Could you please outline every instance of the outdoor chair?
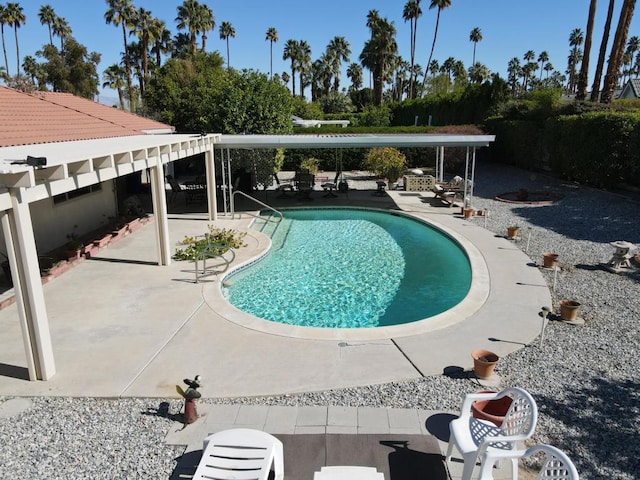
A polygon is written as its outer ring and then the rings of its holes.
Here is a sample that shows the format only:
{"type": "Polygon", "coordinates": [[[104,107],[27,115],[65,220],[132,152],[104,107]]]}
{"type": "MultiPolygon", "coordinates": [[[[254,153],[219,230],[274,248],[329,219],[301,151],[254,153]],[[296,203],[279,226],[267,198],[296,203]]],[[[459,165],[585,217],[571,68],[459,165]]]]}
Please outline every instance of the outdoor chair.
{"type": "MultiPolygon", "coordinates": [[[[450,436],[445,461],[450,462],[454,445],[462,455],[464,462],[462,480],[470,480],[478,458],[482,458],[485,453],[492,453],[496,451],[512,451],[516,449],[518,442],[528,439],[533,435],[537,422],[538,412],[536,403],[532,396],[525,390],[517,387],[510,387],[500,392],[467,394],[464,399],[461,411],[460,417],[450,422],[450,436]],[[501,398],[505,396],[511,397],[512,401],[500,427],[486,420],[479,419],[472,416],[471,412],[472,402],[501,398]]],[[[517,457],[511,460],[517,469],[517,457]]]]}
{"type": "Polygon", "coordinates": [[[171,188],[171,194],[169,198],[169,203],[173,203],[173,201],[177,198],[178,194],[183,193],[184,191],[183,187],[178,181],[174,179],[172,175],[166,175],[166,180],[169,184],[171,188]]]}
{"type": "MultiPolygon", "coordinates": [[[[566,454],[554,446],[544,444],[540,444],[531,447],[525,450],[503,451],[498,451],[488,452],[484,455],[479,480],[493,480],[493,467],[495,462],[505,459],[517,459],[526,457],[530,457],[540,452],[545,454],[544,461],[534,480],[580,480],[576,467],[566,454]]],[[[518,476],[517,462],[516,467],[512,474],[513,480],[517,480],[518,476]]]]}
{"type": "Polygon", "coordinates": [[[298,199],[311,199],[310,195],[314,187],[315,183],[315,178],[313,174],[309,173],[297,172],[294,178],[294,182],[297,193],[298,199]]]}
{"type": "Polygon", "coordinates": [[[435,195],[435,197],[440,199],[446,203],[447,203],[450,208],[455,203],[456,195],[456,191],[446,189],[440,185],[437,184],[432,187],[432,191],[435,195]]]}
{"type": "Polygon", "coordinates": [[[194,480],[215,479],[224,480],[243,479],[268,480],[272,465],[276,480],[282,480],[284,475],[283,448],[282,442],[273,436],[265,432],[257,430],[240,428],[221,431],[208,436],[204,441],[202,458],[193,477],[194,480]]]}

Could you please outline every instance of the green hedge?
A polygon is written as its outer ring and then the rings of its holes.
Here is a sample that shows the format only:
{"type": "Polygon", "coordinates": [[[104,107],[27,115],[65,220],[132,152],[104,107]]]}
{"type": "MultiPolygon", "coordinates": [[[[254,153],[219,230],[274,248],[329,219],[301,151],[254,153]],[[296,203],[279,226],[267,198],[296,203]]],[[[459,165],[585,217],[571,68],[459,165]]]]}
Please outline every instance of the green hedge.
{"type": "Polygon", "coordinates": [[[615,188],[623,184],[640,186],[640,115],[636,113],[621,113],[609,111],[563,116],[548,119],[544,122],[521,120],[506,120],[496,117],[487,120],[484,126],[488,133],[496,134],[496,141],[490,148],[491,159],[533,170],[548,168],[555,174],[570,180],[605,188],[615,188]]]}

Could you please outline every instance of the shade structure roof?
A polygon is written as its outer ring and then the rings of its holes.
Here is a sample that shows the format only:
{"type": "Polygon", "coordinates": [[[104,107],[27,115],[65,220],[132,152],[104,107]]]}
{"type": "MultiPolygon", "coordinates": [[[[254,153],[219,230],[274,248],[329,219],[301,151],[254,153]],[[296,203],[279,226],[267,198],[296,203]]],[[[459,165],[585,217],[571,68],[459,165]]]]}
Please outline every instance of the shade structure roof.
{"type": "Polygon", "coordinates": [[[340,134],[288,135],[227,135],[223,134],[214,147],[219,148],[239,149],[244,148],[342,148],[405,147],[485,147],[495,140],[495,135],[465,135],[443,134],[340,134]]]}

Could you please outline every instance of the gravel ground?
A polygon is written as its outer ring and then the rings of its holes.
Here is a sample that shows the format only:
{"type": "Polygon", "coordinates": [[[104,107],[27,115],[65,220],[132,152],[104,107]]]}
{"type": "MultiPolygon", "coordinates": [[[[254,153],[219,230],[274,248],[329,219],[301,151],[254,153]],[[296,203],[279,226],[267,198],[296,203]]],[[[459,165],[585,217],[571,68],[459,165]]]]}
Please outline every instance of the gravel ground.
{"type": "MultiPolygon", "coordinates": [[[[496,370],[505,385],[521,386],[531,392],[539,405],[540,417],[533,443],[544,442],[560,447],[573,459],[583,479],[640,479],[640,332],[640,274],[614,274],[598,267],[612,257],[611,241],[624,240],[640,245],[639,203],[629,198],[558,181],[505,166],[479,165],[473,207],[488,209],[487,228],[503,236],[507,225],[519,224],[523,240],[517,243],[536,262],[541,262],[543,252],[559,253],[559,264],[553,308],[561,297],[581,302],[580,316],[587,322],[583,327],[552,321],[541,349],[536,342],[500,360],[496,370]],[[562,200],[550,206],[525,206],[494,201],[495,195],[524,188],[532,191],[550,189],[565,196],[562,200]]],[[[169,478],[182,449],[163,444],[173,413],[179,412],[181,401],[169,400],[162,408],[159,399],[92,399],[34,398],[32,407],[15,418],[0,420],[0,478],[95,479],[146,478],[169,478]]],[[[208,402],[281,405],[340,405],[457,410],[464,394],[478,389],[476,382],[440,376],[406,382],[286,396],[208,400],[208,402]]],[[[554,273],[542,271],[551,287],[554,273]]]]}

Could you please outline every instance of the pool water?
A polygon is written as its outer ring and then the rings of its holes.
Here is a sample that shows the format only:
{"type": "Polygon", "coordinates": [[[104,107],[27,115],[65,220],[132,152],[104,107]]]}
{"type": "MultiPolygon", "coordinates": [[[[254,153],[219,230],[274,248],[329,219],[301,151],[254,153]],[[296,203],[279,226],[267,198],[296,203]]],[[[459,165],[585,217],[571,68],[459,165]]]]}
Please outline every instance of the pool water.
{"type": "Polygon", "coordinates": [[[446,235],[424,223],[404,216],[374,210],[330,208],[283,210],[284,220],[278,224],[267,224],[257,220],[253,226],[272,236],[272,249],[262,260],[225,278],[223,292],[231,305],[260,318],[286,324],[330,328],[364,328],[403,324],[431,317],[452,308],[466,296],[471,284],[471,270],[469,260],[460,246],[446,235]]]}

